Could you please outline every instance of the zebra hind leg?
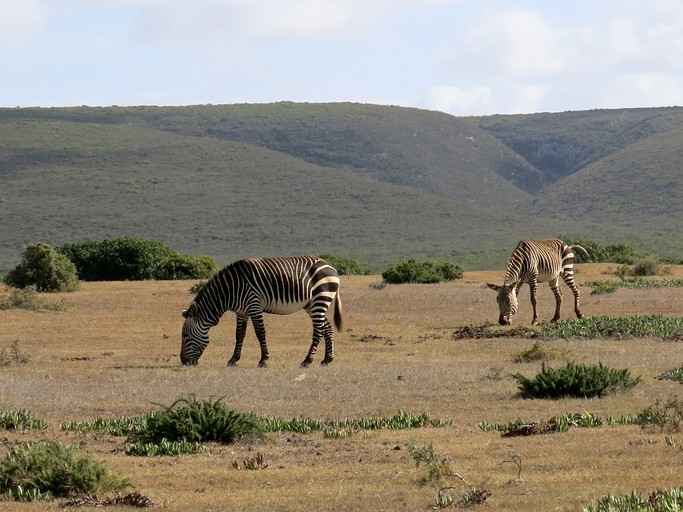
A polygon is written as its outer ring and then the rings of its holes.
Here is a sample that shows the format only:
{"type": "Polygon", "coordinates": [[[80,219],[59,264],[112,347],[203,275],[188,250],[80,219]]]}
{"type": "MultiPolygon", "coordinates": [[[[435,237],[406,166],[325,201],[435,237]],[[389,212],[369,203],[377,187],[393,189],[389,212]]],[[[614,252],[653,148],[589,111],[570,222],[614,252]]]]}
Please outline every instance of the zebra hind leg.
{"type": "Polygon", "coordinates": [[[324,331],[323,331],[325,342],[325,356],[321,364],[326,365],[330,364],[334,358],[334,335],[331,323],[326,319],[324,326],[324,331]]]}
{"type": "Polygon", "coordinates": [[[313,324],[313,333],[311,345],[307,355],[300,365],[302,367],[307,367],[313,362],[313,358],[317,350],[318,346],[320,342],[323,337],[324,329],[324,322],[314,321],[313,324]]]}

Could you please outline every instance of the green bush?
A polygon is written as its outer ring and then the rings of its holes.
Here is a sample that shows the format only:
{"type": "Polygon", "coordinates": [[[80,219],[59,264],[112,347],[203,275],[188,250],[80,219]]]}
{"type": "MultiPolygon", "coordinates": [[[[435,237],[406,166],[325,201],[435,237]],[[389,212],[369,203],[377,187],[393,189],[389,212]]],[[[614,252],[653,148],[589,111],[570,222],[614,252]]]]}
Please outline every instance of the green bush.
{"type": "Polygon", "coordinates": [[[368,275],[372,274],[370,268],[364,264],[357,262],[354,260],[329,254],[321,254],[320,257],[335,268],[340,275],[368,275]]]}
{"type": "Polygon", "coordinates": [[[30,501],[35,500],[77,496],[90,493],[122,489],[131,486],[127,480],[113,477],[102,463],[85,454],[79,454],[79,448],[46,441],[47,442],[21,444],[10,448],[6,457],[0,464],[0,490],[6,500],[30,501]]]}
{"type": "Polygon", "coordinates": [[[452,263],[445,261],[417,261],[413,259],[409,259],[401,262],[394,266],[389,268],[382,273],[383,279],[390,284],[415,283],[435,283],[454,280],[462,277],[463,271],[460,267],[452,263]]]}
{"type": "Polygon", "coordinates": [[[34,285],[38,292],[71,292],[77,290],[79,284],[77,270],[73,263],[66,257],[47,244],[39,243],[27,247],[23,253],[21,263],[7,274],[4,280],[5,284],[17,288],[24,288],[34,285]]]}
{"type": "Polygon", "coordinates": [[[590,261],[600,263],[614,263],[632,265],[639,259],[644,257],[644,254],[625,244],[615,244],[604,246],[592,240],[586,239],[575,239],[565,236],[559,237],[569,245],[581,245],[592,257],[588,258],[579,251],[574,252],[574,261],[577,263],[584,263],[590,261]]]}
{"type": "Polygon", "coordinates": [[[214,258],[207,256],[196,257],[180,254],[174,254],[161,261],[159,263],[154,275],[154,279],[165,280],[196,279],[207,278],[218,270],[218,266],[214,258]]]}
{"type": "Polygon", "coordinates": [[[124,236],[99,242],[88,241],[60,246],[56,249],[73,262],[81,279],[85,281],[121,281],[128,280],[206,278],[219,268],[212,256],[194,257],[181,254],[161,242],[142,238],[124,236]]]}
{"type": "Polygon", "coordinates": [[[585,398],[599,398],[614,391],[633,387],[640,382],[640,377],[631,378],[629,370],[614,370],[600,364],[590,366],[569,362],[565,367],[556,369],[548,367],[543,363],[541,372],[535,378],[530,379],[518,373],[512,376],[518,382],[521,398],[544,398],[557,399],[566,397],[585,398]]]}
{"type": "Polygon", "coordinates": [[[159,444],[164,441],[171,442],[177,441],[202,442],[214,441],[227,444],[231,443],[240,438],[252,436],[259,437],[263,436],[263,430],[260,420],[254,415],[241,413],[228,409],[222,402],[222,398],[215,401],[198,401],[193,397],[177,399],[173,404],[152,415],[148,418],[146,427],[130,434],[128,441],[132,443],[150,443],[159,444]]]}

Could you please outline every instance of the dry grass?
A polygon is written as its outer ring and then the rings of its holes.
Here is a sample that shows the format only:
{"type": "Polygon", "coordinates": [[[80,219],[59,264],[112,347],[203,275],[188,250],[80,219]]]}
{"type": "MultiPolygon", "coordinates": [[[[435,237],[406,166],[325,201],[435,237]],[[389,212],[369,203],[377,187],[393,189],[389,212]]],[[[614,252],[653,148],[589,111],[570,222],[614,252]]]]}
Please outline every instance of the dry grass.
{"type": "MultiPolygon", "coordinates": [[[[211,446],[210,453],[168,458],[139,458],[122,455],[122,439],[86,434],[86,449],[101,458],[160,506],[169,510],[425,510],[435,503],[436,487],[420,485],[426,468],[417,468],[405,445],[408,440],[432,444],[437,452],[451,457],[451,467],[473,485],[485,485],[493,492],[481,510],[578,510],[604,495],[679,485],[683,452],[666,444],[663,434],[630,427],[572,428],[566,433],[508,439],[476,427],[479,421],[547,420],[553,415],[586,411],[604,416],[631,414],[683,390],[678,382],[655,380],[656,376],[683,363],[680,344],[653,339],[546,341],[547,346],[570,350],[583,363],[602,363],[643,376],[643,382],[630,392],[597,400],[520,400],[512,373],[536,374],[541,363],[513,363],[514,354],[533,345],[531,340],[505,338],[453,341],[451,333],[462,326],[496,322],[497,310],[494,293],[482,286],[486,282],[502,282],[503,272],[466,273],[464,279],[451,284],[369,287],[378,277],[347,277],[341,282],[346,330],[337,337],[335,362],[329,367],[298,368],[309,344],[310,324],[304,313],[267,319],[271,356],[269,369],[257,369],[258,345],[250,328],[238,368],[225,368],[233,348],[234,315],[228,314],[211,332],[213,340],[196,368],[179,366],[180,311],[190,303],[190,282],[85,283],[77,293],[54,296],[67,304],[66,312],[0,311],[0,349],[8,349],[15,340],[32,361],[0,368],[0,411],[26,409],[50,423],[47,431],[28,433],[3,432],[4,443],[47,438],[65,442],[78,441],[78,434],[58,431],[58,422],[142,414],[189,393],[205,398],[225,396],[230,408],[289,419],[298,416],[322,419],[394,415],[399,409],[454,421],[451,427],[412,430],[356,432],[346,439],[325,439],[321,433],[269,435],[269,442],[257,445],[211,446]],[[260,471],[236,470],[231,465],[263,452],[269,467],[260,471]],[[513,457],[522,463],[520,479],[513,457]]],[[[583,311],[591,315],[683,314],[683,293],[678,289],[624,290],[594,297],[583,287],[583,311]]],[[[578,281],[607,278],[605,265],[579,265],[578,281]]],[[[545,285],[539,288],[539,310],[543,319],[552,316],[554,299],[545,285]]],[[[520,297],[521,310],[514,324],[528,325],[531,315],[527,288],[520,297]]],[[[56,504],[22,504],[21,510],[59,510],[56,504]]],[[[571,293],[565,293],[563,319],[572,315],[571,293]]],[[[457,499],[466,489],[458,479],[444,483],[462,487],[453,491],[457,499]]],[[[17,505],[0,502],[0,510],[15,510],[17,505]]],[[[672,268],[673,277],[683,275],[683,268],[672,268]]]]}

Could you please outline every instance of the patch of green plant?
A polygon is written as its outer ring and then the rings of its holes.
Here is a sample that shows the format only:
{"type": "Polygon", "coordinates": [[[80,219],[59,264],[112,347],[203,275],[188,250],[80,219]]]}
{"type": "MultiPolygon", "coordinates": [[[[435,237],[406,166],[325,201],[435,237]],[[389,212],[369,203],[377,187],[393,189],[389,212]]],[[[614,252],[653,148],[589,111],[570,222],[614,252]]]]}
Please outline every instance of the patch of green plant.
{"type": "Polygon", "coordinates": [[[76,496],[84,494],[123,489],[130,486],[128,480],[113,476],[101,462],[79,451],[81,447],[46,441],[37,443],[27,443],[11,447],[5,459],[0,462],[0,490],[7,501],[28,501],[76,496]]]}
{"type": "Polygon", "coordinates": [[[19,411],[8,411],[0,413],[0,429],[21,431],[34,430],[41,430],[46,428],[47,426],[46,422],[31,415],[29,411],[25,410],[21,410],[19,411]]]}
{"type": "Polygon", "coordinates": [[[642,428],[646,428],[650,426],[658,427],[662,432],[671,433],[677,433],[683,431],[683,399],[677,396],[673,396],[664,402],[657,400],[653,405],[646,408],[637,415],[637,422],[642,428]]]}
{"type": "Polygon", "coordinates": [[[428,284],[454,280],[462,277],[463,273],[462,268],[448,261],[433,261],[429,260],[417,261],[414,259],[409,259],[401,262],[385,270],[382,274],[382,278],[389,284],[417,283],[428,284]]]}
{"type": "Polygon", "coordinates": [[[450,458],[439,454],[435,451],[432,443],[421,445],[409,440],[406,444],[407,450],[415,462],[418,468],[422,465],[426,466],[428,475],[424,478],[423,483],[438,482],[447,477],[455,475],[450,466],[450,458]]]}
{"type": "Polygon", "coordinates": [[[201,443],[212,441],[228,444],[245,437],[263,437],[263,424],[257,416],[249,413],[241,413],[227,408],[220,398],[214,401],[208,400],[199,401],[193,396],[179,398],[168,407],[161,405],[162,409],[148,417],[146,425],[139,430],[129,433],[128,442],[133,443],[153,443],[158,444],[165,440],[170,442],[177,441],[197,442],[201,443]]]}
{"type": "Polygon", "coordinates": [[[561,432],[567,431],[570,427],[587,428],[597,428],[608,422],[598,415],[587,413],[568,413],[561,416],[554,417],[545,422],[529,421],[518,419],[512,422],[502,423],[488,423],[484,421],[480,421],[478,425],[481,430],[485,432],[493,431],[506,432],[513,431],[524,426],[530,426],[544,424],[553,424],[557,426],[556,431],[561,432]]]}
{"type": "Polygon", "coordinates": [[[76,267],[68,258],[58,252],[48,244],[38,243],[26,247],[22,254],[22,261],[4,277],[5,284],[17,288],[35,287],[38,292],[72,292],[78,289],[79,283],[76,267]]]}
{"type": "Polygon", "coordinates": [[[614,293],[618,288],[635,289],[656,288],[683,287],[683,279],[660,279],[656,280],[652,279],[630,278],[619,281],[596,280],[583,282],[583,284],[592,288],[592,294],[599,294],[614,293]]]}
{"type": "Polygon", "coordinates": [[[335,431],[393,429],[405,429],[431,427],[439,427],[450,425],[450,421],[431,418],[429,414],[425,412],[416,415],[400,410],[392,417],[374,417],[353,419],[349,418],[338,420],[332,419],[324,422],[319,420],[307,418],[295,418],[291,420],[283,420],[273,417],[262,417],[262,423],[265,431],[272,432],[292,432],[307,433],[313,431],[335,431]]]}
{"type": "Polygon", "coordinates": [[[117,436],[128,436],[135,432],[139,432],[147,427],[148,418],[153,414],[129,418],[129,417],[121,417],[113,419],[106,419],[99,417],[89,421],[60,422],[59,426],[60,430],[80,432],[92,432],[102,434],[117,436]]]}
{"type": "Polygon", "coordinates": [[[557,359],[566,360],[572,359],[572,355],[571,351],[567,349],[550,347],[541,342],[537,341],[533,345],[532,347],[518,351],[513,357],[513,361],[519,363],[524,363],[542,361],[546,362],[557,359]]]}
{"type": "Polygon", "coordinates": [[[160,441],[147,443],[141,442],[126,442],[123,449],[126,455],[151,457],[156,456],[168,456],[192,454],[203,452],[209,450],[200,442],[193,442],[185,440],[175,441],[170,441],[166,439],[161,439],[160,441]]]}
{"type": "Polygon", "coordinates": [[[583,509],[583,512],[666,512],[683,510],[683,487],[678,488],[664,489],[658,489],[645,496],[635,490],[628,494],[624,495],[607,495],[596,502],[583,509]]]}
{"type": "Polygon", "coordinates": [[[25,364],[30,362],[31,360],[30,356],[22,351],[19,345],[19,340],[14,340],[11,345],[9,353],[4,349],[0,350],[0,366],[9,366],[12,364],[25,364]]]}
{"type": "Polygon", "coordinates": [[[10,288],[8,296],[4,294],[0,296],[0,310],[22,309],[32,311],[62,311],[66,310],[66,305],[63,300],[57,301],[51,300],[38,293],[37,287],[30,285],[23,288],[10,288]]]}
{"type": "Polygon", "coordinates": [[[242,468],[253,471],[263,470],[267,468],[268,464],[263,453],[257,452],[256,457],[249,456],[244,459],[241,467],[237,461],[234,460],[232,464],[234,469],[242,469],[242,468]]]}
{"type": "Polygon", "coordinates": [[[658,314],[651,315],[640,315],[619,317],[605,316],[584,317],[580,319],[573,319],[562,322],[545,324],[541,327],[541,336],[552,338],[588,338],[633,336],[638,337],[652,336],[663,337],[670,337],[678,335],[683,331],[683,317],[669,317],[658,314]]]}
{"type": "Polygon", "coordinates": [[[566,397],[587,398],[599,398],[614,392],[631,388],[640,383],[641,377],[632,378],[628,369],[618,370],[609,368],[601,364],[595,365],[577,364],[570,362],[564,367],[554,369],[543,364],[541,372],[531,379],[518,373],[512,376],[518,383],[521,398],[542,398],[557,399],[566,397]]]}
{"type": "Polygon", "coordinates": [[[335,268],[339,275],[371,275],[372,273],[371,269],[366,265],[349,258],[347,258],[330,254],[321,254],[320,257],[335,268]]]}

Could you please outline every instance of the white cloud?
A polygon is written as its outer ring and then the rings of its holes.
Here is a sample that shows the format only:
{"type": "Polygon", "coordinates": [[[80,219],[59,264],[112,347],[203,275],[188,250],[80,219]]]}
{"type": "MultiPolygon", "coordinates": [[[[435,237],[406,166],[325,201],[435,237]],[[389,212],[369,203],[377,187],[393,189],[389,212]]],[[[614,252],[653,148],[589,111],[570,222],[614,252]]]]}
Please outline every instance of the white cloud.
{"type": "MultiPolygon", "coordinates": [[[[5,0],[3,3],[0,16],[0,41],[8,42],[29,40],[31,36],[41,29],[47,16],[47,9],[40,0],[5,0]]],[[[4,51],[9,51],[6,47],[4,51]]]]}
{"type": "Polygon", "coordinates": [[[477,86],[466,89],[462,89],[456,86],[443,85],[432,88],[428,93],[429,99],[429,108],[432,109],[450,113],[454,115],[472,115],[483,112],[489,112],[492,106],[491,95],[491,88],[487,86],[477,86]]]}

